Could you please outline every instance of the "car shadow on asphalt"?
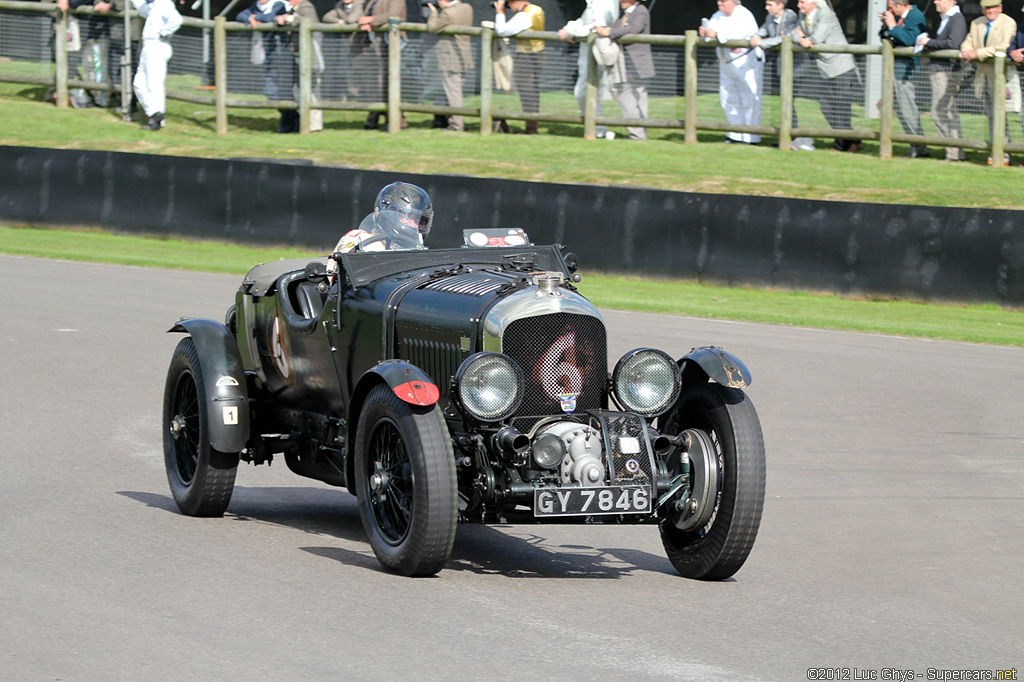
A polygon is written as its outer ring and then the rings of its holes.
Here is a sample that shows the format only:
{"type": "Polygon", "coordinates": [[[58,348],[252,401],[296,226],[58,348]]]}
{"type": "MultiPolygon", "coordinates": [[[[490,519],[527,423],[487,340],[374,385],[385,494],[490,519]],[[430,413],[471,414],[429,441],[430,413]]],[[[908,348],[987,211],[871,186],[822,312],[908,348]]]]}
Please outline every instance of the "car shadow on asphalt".
{"type": "MultiPolygon", "coordinates": [[[[525,524],[491,526],[471,523],[458,525],[452,556],[443,571],[464,571],[485,575],[499,575],[511,578],[546,578],[611,579],[647,572],[676,575],[666,557],[634,549],[558,543],[550,539],[541,525],[525,524]]],[[[306,487],[268,488],[236,486],[224,521],[264,523],[296,529],[313,535],[331,537],[360,544],[366,548],[357,550],[334,546],[305,546],[298,549],[348,565],[383,572],[372,552],[363,529],[355,497],[340,490],[306,487]]],[[[159,510],[180,514],[170,494],[119,490],[118,494],[159,510]]],[[[636,528],[637,532],[657,532],[652,528],[636,528]]]]}

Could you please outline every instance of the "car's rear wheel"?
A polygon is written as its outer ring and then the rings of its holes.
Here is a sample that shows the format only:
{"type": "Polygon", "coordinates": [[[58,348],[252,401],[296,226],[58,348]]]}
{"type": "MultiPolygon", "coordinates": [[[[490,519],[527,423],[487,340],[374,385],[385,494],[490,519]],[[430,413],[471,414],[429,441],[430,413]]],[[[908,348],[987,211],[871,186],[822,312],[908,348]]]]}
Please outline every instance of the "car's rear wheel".
{"type": "Polygon", "coordinates": [[[416,407],[401,400],[383,383],[370,391],[359,418],[354,456],[356,491],[363,524],[375,554],[382,565],[391,571],[408,576],[433,575],[442,569],[451,554],[457,521],[455,464],[449,435],[438,406],[416,407]]]}
{"type": "Polygon", "coordinates": [[[192,338],[188,336],[177,345],[169,368],[165,388],[163,416],[163,434],[166,471],[172,495],[181,512],[187,515],[209,517],[223,515],[231,499],[240,454],[219,452],[210,445],[208,406],[202,368],[192,338]]]}
{"type": "MultiPolygon", "coordinates": [[[[743,564],[751,551],[758,529],[762,512],[765,486],[765,458],[763,438],[759,420],[752,404],[743,391],[709,383],[686,389],[661,426],[662,433],[674,435],[690,430],[691,485],[695,491],[690,506],[673,499],[662,508],[661,535],[668,558],[681,575],[695,579],[720,580],[732,576],[743,564]],[[699,508],[700,489],[708,492],[705,509],[699,508]],[[700,483],[703,474],[707,484],[700,483]]],[[[679,456],[674,456],[669,463],[672,476],[680,472],[679,456]]]]}

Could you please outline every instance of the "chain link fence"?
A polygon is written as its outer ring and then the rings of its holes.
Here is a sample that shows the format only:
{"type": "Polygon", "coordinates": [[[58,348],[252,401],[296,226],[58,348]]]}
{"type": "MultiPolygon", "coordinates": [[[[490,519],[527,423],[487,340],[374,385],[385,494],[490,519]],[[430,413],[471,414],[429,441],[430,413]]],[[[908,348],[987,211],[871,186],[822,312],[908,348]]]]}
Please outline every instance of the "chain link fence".
{"type": "MultiPolygon", "coordinates": [[[[626,36],[621,43],[650,43],[657,75],[648,81],[649,111],[647,119],[623,119],[591,53],[591,42],[563,43],[553,31],[525,32],[520,37],[543,41],[539,113],[525,113],[507,71],[517,41],[496,38],[490,25],[448,29],[445,33],[471,36],[474,69],[464,74],[464,105],[460,108],[447,107],[435,53],[437,39],[422,23],[396,23],[371,34],[349,25],[307,24],[252,30],[249,25],[221,18],[211,21],[188,18],[172,39],[173,53],[167,77],[168,98],[217,106],[218,132],[227,132],[227,108],[288,108],[300,110],[302,133],[310,130],[310,114],[327,109],[389,113],[388,128],[397,132],[402,112],[464,115],[479,118],[481,134],[491,133],[494,119],[543,121],[557,125],[583,126],[587,138],[604,127],[629,125],[680,130],[687,142],[697,141],[697,131],[738,132],[777,137],[783,149],[796,137],[878,140],[882,157],[891,155],[893,142],[990,150],[994,156],[1010,151],[1024,151],[1018,72],[1001,56],[996,57],[996,87],[1004,96],[994,98],[993,118],[1008,134],[990,140],[988,119],[976,88],[973,63],[960,61],[954,51],[930,53],[927,58],[914,57],[912,74],[901,83],[894,78],[896,58],[909,59],[910,48],[894,50],[891,46],[816,46],[806,50],[788,41],[761,56],[760,116],[743,125],[728,122],[720,100],[720,44],[687,36],[626,36]],[[932,60],[962,65],[954,108],[962,128],[961,138],[944,137],[932,117],[932,60]],[[825,82],[813,61],[817,52],[852,54],[856,67],[847,87],[836,88],[825,82]],[[851,112],[847,132],[835,130],[835,110],[851,112]],[[581,51],[589,61],[590,77],[577,88],[581,51]]],[[[46,84],[58,106],[120,106],[127,118],[131,75],[138,63],[140,19],[131,10],[128,22],[121,12],[97,13],[87,8],[61,14],[54,3],[0,1],[0,81],[46,84]]],[[[723,47],[749,49],[749,42],[729,41],[723,47]]]]}

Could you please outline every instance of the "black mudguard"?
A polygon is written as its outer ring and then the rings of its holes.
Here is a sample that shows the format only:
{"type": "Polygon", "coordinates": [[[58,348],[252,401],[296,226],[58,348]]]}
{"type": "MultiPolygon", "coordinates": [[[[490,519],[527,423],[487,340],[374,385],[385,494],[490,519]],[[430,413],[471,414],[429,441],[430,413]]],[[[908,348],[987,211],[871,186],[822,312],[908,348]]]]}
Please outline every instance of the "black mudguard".
{"type": "Polygon", "coordinates": [[[386,383],[398,397],[412,405],[426,407],[437,403],[439,392],[438,388],[433,381],[424,371],[405,360],[392,359],[383,361],[373,366],[360,377],[353,392],[348,412],[348,453],[346,459],[347,487],[355,495],[355,484],[353,479],[354,465],[353,460],[358,422],[364,400],[372,388],[382,382],[386,383]]]}
{"type": "Polygon", "coordinates": [[[709,380],[727,387],[742,389],[750,385],[752,378],[750,371],[737,357],[718,347],[710,346],[693,349],[678,361],[682,375],[684,386],[694,383],[703,383],[709,380]]]}
{"type": "Polygon", "coordinates": [[[211,447],[221,452],[236,453],[245,448],[249,439],[250,421],[246,379],[240,353],[236,341],[224,325],[210,319],[184,319],[175,324],[167,333],[187,333],[192,337],[201,365],[208,403],[204,407],[207,411],[211,447]]]}

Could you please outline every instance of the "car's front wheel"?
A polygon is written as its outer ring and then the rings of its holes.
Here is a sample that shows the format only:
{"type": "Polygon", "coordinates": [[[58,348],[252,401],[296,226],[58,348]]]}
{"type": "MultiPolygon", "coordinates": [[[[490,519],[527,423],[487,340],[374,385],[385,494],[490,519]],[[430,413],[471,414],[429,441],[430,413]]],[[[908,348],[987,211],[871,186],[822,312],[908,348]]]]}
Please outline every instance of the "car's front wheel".
{"type": "MultiPolygon", "coordinates": [[[[743,565],[751,550],[760,524],[765,488],[765,457],[763,437],[758,417],[751,402],[743,391],[708,382],[686,389],[662,426],[662,432],[672,435],[687,433],[691,444],[689,453],[691,497],[687,500],[669,500],[659,528],[667,556],[681,575],[695,579],[721,580],[731,576],[743,565]]],[[[671,475],[680,474],[680,458],[676,456],[670,460],[671,475]]]]}
{"type": "Polygon", "coordinates": [[[408,576],[433,575],[442,569],[451,554],[457,521],[455,463],[448,431],[438,406],[416,407],[398,398],[388,386],[382,384],[370,390],[359,418],[354,457],[356,491],[363,524],[375,554],[382,565],[391,571],[408,576]]]}
{"type": "Polygon", "coordinates": [[[190,516],[213,517],[223,515],[231,499],[240,453],[224,453],[213,448],[210,443],[208,406],[202,368],[192,337],[187,337],[180,342],[174,352],[166,380],[162,423],[166,470],[172,495],[181,512],[190,516]]]}

